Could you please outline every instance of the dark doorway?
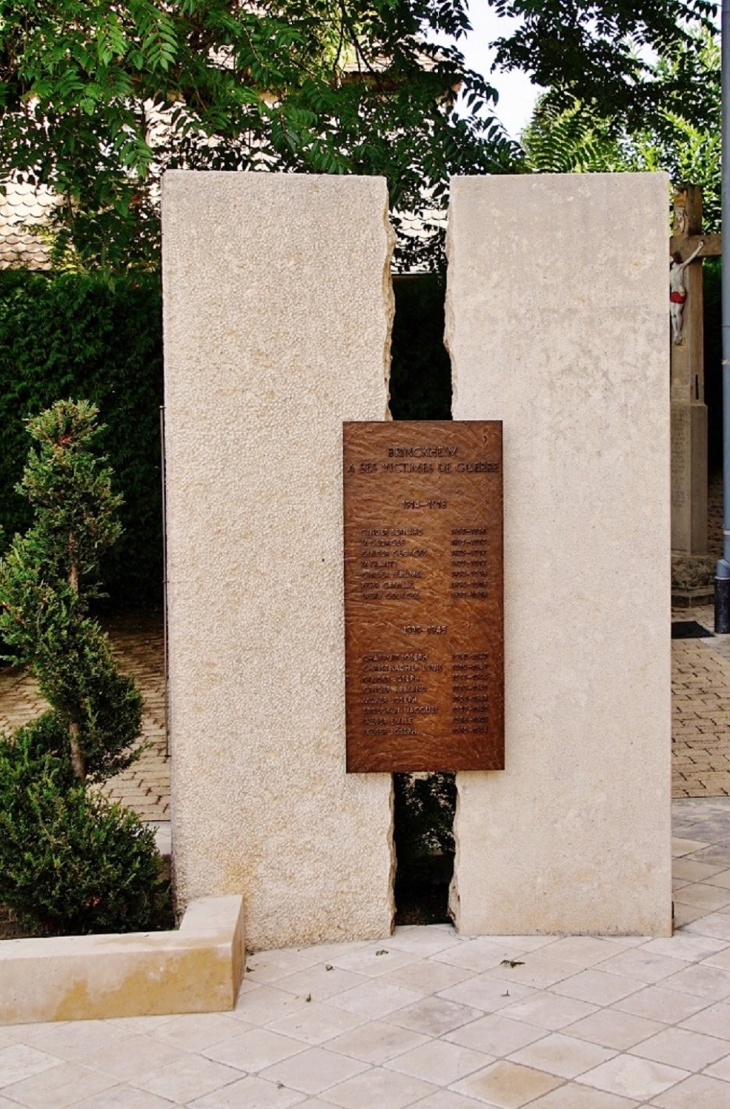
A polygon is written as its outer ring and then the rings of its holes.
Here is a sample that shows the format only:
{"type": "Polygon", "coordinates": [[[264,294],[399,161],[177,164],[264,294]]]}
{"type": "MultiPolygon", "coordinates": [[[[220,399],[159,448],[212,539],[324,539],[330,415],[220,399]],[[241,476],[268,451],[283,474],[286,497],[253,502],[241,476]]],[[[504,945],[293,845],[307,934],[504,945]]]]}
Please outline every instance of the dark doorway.
{"type": "MultiPolygon", "coordinates": [[[[394,829],[397,869],[395,882],[396,924],[430,924],[448,922],[448,894],[454,866],[453,824],[456,798],[455,774],[394,774],[395,802],[394,829]]],[[[450,360],[443,343],[445,280],[441,275],[425,274],[394,277],[395,315],[392,338],[391,412],[395,420],[450,420],[452,394],[450,360]]]]}
{"type": "Polygon", "coordinates": [[[454,868],[454,847],[453,826],[456,798],[455,774],[446,773],[394,775],[395,802],[394,825],[397,865],[395,885],[396,925],[445,923],[450,921],[448,909],[449,888],[454,868]]]}

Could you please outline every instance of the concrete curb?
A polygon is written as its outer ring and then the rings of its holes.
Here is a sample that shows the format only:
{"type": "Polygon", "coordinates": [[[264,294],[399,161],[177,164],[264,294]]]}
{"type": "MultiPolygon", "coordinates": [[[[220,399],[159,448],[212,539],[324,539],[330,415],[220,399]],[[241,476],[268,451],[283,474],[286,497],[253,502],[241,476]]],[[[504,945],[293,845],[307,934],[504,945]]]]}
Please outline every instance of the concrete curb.
{"type": "Polygon", "coordinates": [[[7,940],[0,944],[0,1024],[12,1024],[231,1010],[235,1004],[245,965],[243,898],[238,895],[203,898],[190,903],[178,931],[7,940]]]}

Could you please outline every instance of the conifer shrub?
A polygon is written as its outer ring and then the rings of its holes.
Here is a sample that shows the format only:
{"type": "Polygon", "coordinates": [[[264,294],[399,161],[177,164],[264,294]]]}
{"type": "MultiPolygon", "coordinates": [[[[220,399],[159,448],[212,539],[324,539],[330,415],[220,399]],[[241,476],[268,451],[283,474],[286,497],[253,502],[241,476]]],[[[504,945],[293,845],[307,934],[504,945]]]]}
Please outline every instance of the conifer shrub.
{"type": "Polygon", "coordinates": [[[138,758],[142,700],[133,680],[118,671],[105,633],[89,612],[89,602],[100,595],[99,566],[103,553],[119,536],[119,496],[112,491],[111,470],[92,448],[99,431],[96,406],[85,401],[60,401],[27,423],[35,443],[18,489],[31,501],[35,520],[25,535],[16,535],[0,565],[0,632],[18,660],[28,664],[51,708],[37,720],[0,740],[0,898],[35,932],[63,934],[151,929],[164,919],[167,896],[154,837],[133,814],[105,800],[97,786],[138,758]]]}
{"type": "Polygon", "coordinates": [[[58,397],[81,396],[96,404],[106,417],[97,442],[113,466],[116,487],[125,495],[119,513],[124,531],[104,557],[104,579],[110,595],[105,607],[161,603],[163,570],[160,406],[163,402],[161,282],[158,274],[119,275],[70,273],[46,274],[17,270],[0,271],[0,423],[3,429],[3,448],[0,452],[0,522],[8,538],[27,529],[32,518],[28,500],[16,492],[27,452],[26,418],[49,407],[58,397]]]}
{"type": "Polygon", "coordinates": [[[68,758],[60,751],[65,731],[51,712],[0,742],[0,900],[12,908],[27,931],[54,935],[147,930],[164,924],[165,904],[160,879],[160,859],[156,851],[153,831],[144,827],[135,815],[86,787],[72,775],[68,758]]]}

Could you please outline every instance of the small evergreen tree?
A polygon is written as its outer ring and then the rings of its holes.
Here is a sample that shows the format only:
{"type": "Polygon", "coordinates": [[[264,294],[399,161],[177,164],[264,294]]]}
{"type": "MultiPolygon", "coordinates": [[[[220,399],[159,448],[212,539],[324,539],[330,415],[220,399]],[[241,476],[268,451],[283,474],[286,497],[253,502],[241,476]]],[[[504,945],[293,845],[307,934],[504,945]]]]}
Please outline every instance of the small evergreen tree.
{"type": "Polygon", "coordinates": [[[30,499],[36,519],[24,537],[17,534],[0,566],[0,633],[14,653],[13,660],[28,663],[51,710],[10,737],[0,738],[0,897],[37,930],[61,932],[121,931],[153,927],[162,905],[161,861],[155,850],[154,836],[134,815],[107,801],[92,787],[125,768],[137,757],[143,702],[132,678],[122,675],[113,660],[108,638],[89,611],[90,600],[99,595],[100,558],[121,532],[116,516],[122,498],[112,492],[111,471],[94,453],[91,443],[99,431],[97,407],[85,401],[60,401],[27,423],[38,448],[31,451],[18,491],[30,499]]]}

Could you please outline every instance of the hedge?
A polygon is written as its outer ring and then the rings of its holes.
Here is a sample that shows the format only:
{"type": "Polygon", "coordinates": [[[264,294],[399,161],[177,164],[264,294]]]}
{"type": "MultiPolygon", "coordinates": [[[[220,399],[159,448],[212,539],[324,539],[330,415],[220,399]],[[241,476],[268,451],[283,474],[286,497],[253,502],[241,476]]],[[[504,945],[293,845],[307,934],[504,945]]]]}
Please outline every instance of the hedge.
{"type": "MultiPolygon", "coordinates": [[[[97,275],[50,275],[18,271],[0,271],[0,418],[3,430],[3,449],[0,455],[0,525],[5,532],[0,551],[16,531],[25,532],[30,522],[28,503],[15,492],[29,446],[24,421],[61,399],[85,399],[96,403],[106,428],[99,441],[115,473],[116,488],[124,495],[122,538],[107,558],[102,575],[115,604],[157,604],[162,596],[162,530],[159,410],[163,397],[162,362],[161,288],[157,274],[109,280],[97,275]]],[[[441,277],[427,275],[395,280],[396,313],[392,344],[391,408],[395,419],[450,419],[451,389],[449,359],[443,346],[444,282],[441,277]]]]}
{"type": "Polygon", "coordinates": [[[4,443],[0,458],[0,524],[4,530],[3,547],[16,531],[25,531],[30,522],[29,506],[14,490],[31,444],[23,422],[61,398],[86,399],[97,403],[105,429],[98,440],[115,472],[116,488],[124,494],[122,538],[108,556],[102,573],[111,597],[117,603],[160,603],[162,593],[161,463],[159,409],[162,402],[162,338],[160,281],[155,274],[111,281],[96,275],[49,275],[17,271],[1,271],[0,276],[0,419],[4,443]]]}

